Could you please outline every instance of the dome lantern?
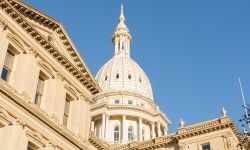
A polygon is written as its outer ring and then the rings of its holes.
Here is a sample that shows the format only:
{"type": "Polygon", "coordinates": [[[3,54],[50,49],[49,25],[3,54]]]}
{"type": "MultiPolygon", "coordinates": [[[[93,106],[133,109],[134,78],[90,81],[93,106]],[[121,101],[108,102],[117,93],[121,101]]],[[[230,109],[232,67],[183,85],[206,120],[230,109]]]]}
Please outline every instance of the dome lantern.
{"type": "Polygon", "coordinates": [[[127,27],[125,23],[125,19],[123,9],[123,5],[121,5],[121,11],[119,19],[119,23],[112,38],[112,41],[114,45],[115,49],[114,56],[119,55],[123,56],[130,57],[130,50],[131,36],[127,27]]]}

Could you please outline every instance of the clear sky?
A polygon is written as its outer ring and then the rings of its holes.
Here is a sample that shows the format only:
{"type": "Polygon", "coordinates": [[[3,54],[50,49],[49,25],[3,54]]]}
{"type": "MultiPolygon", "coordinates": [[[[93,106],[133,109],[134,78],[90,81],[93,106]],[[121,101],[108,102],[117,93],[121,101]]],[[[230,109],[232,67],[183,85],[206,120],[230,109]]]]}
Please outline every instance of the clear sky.
{"type": "Polygon", "coordinates": [[[64,26],[86,62],[91,71],[95,75],[102,65],[108,61],[113,55],[113,46],[111,42],[111,37],[117,24],[120,11],[120,6],[123,2],[127,25],[133,38],[131,50],[132,57],[144,70],[147,74],[152,84],[154,95],[154,100],[167,115],[173,123],[169,128],[171,132],[175,132],[178,127],[178,123],[181,117],[185,120],[187,125],[216,118],[221,116],[221,107],[224,106],[233,120],[237,123],[243,112],[239,85],[237,79],[239,75],[242,81],[247,101],[250,103],[250,1],[248,0],[184,0],[122,0],[59,0],[23,0],[26,2],[60,21],[64,26]]]}

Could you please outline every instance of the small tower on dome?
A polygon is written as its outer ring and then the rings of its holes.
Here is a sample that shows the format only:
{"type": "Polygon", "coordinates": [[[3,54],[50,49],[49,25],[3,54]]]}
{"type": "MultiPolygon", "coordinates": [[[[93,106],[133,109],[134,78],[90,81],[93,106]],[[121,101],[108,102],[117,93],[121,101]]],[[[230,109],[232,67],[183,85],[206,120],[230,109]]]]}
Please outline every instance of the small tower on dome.
{"type": "Polygon", "coordinates": [[[114,56],[119,56],[130,57],[130,52],[131,36],[127,27],[125,23],[125,19],[123,9],[123,5],[121,5],[121,11],[119,19],[119,23],[112,38],[112,41],[114,45],[115,53],[114,51],[114,56]]]}

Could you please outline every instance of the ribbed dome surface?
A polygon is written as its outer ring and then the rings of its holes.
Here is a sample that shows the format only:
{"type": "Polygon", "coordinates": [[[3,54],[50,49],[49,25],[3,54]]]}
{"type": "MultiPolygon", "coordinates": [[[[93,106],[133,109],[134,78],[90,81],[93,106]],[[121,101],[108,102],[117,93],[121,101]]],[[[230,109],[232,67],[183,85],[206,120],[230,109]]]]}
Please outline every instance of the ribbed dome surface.
{"type": "Polygon", "coordinates": [[[127,91],[142,95],[153,100],[153,95],[151,85],[149,79],[141,68],[135,61],[128,57],[125,57],[120,55],[116,55],[110,60],[101,68],[96,76],[96,79],[99,84],[99,85],[104,93],[115,91],[117,92],[120,91],[127,91]]]}

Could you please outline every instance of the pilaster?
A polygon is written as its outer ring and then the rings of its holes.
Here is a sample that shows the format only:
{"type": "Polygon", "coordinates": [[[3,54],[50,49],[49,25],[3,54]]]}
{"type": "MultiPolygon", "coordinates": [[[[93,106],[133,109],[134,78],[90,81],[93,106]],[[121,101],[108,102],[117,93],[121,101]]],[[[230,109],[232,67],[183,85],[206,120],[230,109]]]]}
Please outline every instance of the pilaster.
{"type": "Polygon", "coordinates": [[[59,77],[61,76],[56,76],[56,78],[49,78],[49,79],[45,81],[44,95],[42,99],[41,105],[40,107],[48,113],[50,117],[51,117],[57,121],[62,124],[63,122],[63,117],[65,104],[66,96],[66,91],[63,82],[63,78],[59,77]]]}
{"type": "Polygon", "coordinates": [[[22,95],[28,99],[32,102],[34,102],[37,85],[38,78],[39,74],[39,70],[35,56],[32,52],[29,51],[28,53],[21,53],[15,56],[15,61],[13,67],[13,78],[10,84],[22,95]]]}
{"type": "Polygon", "coordinates": [[[110,116],[107,115],[106,118],[106,126],[105,130],[106,128],[105,135],[106,140],[110,141],[109,140],[110,134],[109,121],[110,116]]]}
{"type": "Polygon", "coordinates": [[[101,138],[104,139],[105,137],[105,116],[106,116],[104,112],[102,115],[102,126],[101,130],[102,128],[101,134],[101,138]]]}
{"type": "Polygon", "coordinates": [[[126,115],[123,115],[122,118],[122,143],[126,143],[127,139],[126,136],[127,138],[127,128],[126,119],[126,115]]]}
{"type": "Polygon", "coordinates": [[[138,122],[139,134],[139,142],[143,141],[142,140],[142,118],[139,118],[138,122]]]}
{"type": "Polygon", "coordinates": [[[27,148],[28,143],[28,139],[25,133],[23,126],[23,124],[19,122],[17,122],[12,125],[6,126],[2,128],[0,128],[0,149],[3,150],[26,150],[27,148]]]}
{"type": "Polygon", "coordinates": [[[156,137],[155,130],[155,122],[152,122],[151,127],[151,134],[152,138],[155,138],[156,137]]]}

